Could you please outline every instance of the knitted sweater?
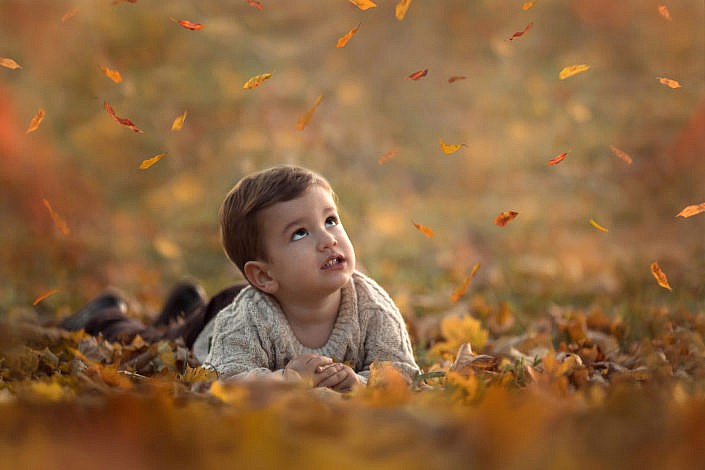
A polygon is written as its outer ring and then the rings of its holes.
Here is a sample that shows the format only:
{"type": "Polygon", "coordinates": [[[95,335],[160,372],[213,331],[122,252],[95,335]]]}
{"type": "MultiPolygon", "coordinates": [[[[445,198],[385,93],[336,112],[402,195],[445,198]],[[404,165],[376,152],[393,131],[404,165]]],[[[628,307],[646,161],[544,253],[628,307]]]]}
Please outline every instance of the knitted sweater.
{"type": "Polygon", "coordinates": [[[322,355],[350,365],[364,384],[369,377],[370,366],[375,360],[388,361],[410,379],[421,371],[415,361],[409,336],[402,315],[388,294],[372,279],[356,271],[349,282],[343,287],[338,315],[330,336],[325,345],[319,348],[309,348],[301,344],[293,332],[281,307],[274,297],[249,286],[242,290],[233,302],[216,316],[211,349],[204,366],[213,368],[223,377],[268,374],[282,370],[296,356],[307,353],[322,355]]]}

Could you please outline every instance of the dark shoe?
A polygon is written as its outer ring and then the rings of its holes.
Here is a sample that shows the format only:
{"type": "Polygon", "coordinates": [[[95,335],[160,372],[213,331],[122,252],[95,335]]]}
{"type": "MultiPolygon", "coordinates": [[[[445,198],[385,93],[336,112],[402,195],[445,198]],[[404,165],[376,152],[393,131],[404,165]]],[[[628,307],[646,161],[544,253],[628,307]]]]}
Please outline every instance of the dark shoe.
{"type": "Polygon", "coordinates": [[[127,311],[127,303],[122,299],[116,295],[111,293],[105,293],[95,298],[88,303],[74,314],[62,320],[59,324],[60,327],[69,331],[76,331],[84,328],[92,318],[107,310],[115,310],[120,312],[124,315],[127,311]]]}
{"type": "Polygon", "coordinates": [[[183,282],[178,284],[173,288],[168,297],[161,312],[152,325],[156,327],[161,326],[166,326],[173,321],[180,317],[186,317],[196,309],[206,303],[205,293],[201,287],[189,282],[183,282]]]}

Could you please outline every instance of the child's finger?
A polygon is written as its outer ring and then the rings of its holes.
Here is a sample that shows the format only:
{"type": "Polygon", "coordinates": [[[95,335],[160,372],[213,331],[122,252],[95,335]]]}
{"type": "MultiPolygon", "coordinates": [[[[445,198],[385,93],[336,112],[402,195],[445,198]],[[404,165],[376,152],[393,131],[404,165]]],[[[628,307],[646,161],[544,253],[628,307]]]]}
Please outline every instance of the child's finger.
{"type": "Polygon", "coordinates": [[[333,364],[328,366],[322,371],[316,374],[314,381],[316,387],[329,387],[335,385],[341,381],[345,376],[345,372],[340,364],[333,364]]]}

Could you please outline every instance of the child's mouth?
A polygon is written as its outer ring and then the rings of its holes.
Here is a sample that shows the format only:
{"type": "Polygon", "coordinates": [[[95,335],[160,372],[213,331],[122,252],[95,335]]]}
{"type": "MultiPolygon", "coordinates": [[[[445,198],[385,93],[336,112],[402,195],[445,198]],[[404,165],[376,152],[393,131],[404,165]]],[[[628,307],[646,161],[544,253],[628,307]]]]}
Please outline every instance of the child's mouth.
{"type": "Polygon", "coordinates": [[[340,264],[344,262],[346,260],[341,256],[330,257],[326,262],[321,268],[323,270],[329,269],[340,264]]]}

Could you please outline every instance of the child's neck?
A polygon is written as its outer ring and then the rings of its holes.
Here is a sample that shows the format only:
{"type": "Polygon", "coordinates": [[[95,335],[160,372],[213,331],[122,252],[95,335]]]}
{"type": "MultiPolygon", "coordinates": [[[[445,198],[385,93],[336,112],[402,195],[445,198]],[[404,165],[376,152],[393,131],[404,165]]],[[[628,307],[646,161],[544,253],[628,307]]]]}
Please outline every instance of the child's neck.
{"type": "Polygon", "coordinates": [[[281,303],[284,313],[293,332],[301,344],[312,349],[320,348],[326,344],[331,334],[336,321],[341,300],[342,294],[340,289],[332,294],[322,299],[318,299],[313,302],[293,302],[281,303]]]}

